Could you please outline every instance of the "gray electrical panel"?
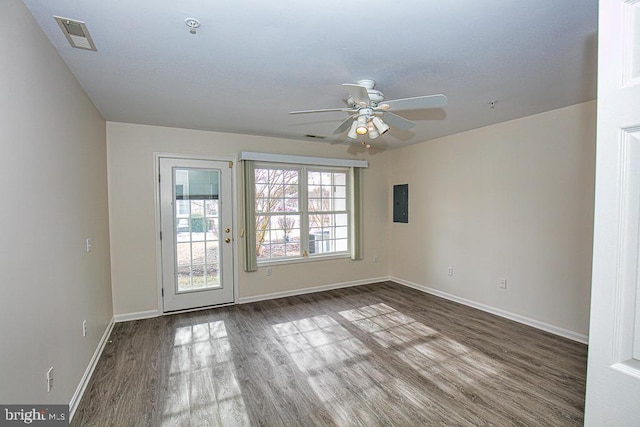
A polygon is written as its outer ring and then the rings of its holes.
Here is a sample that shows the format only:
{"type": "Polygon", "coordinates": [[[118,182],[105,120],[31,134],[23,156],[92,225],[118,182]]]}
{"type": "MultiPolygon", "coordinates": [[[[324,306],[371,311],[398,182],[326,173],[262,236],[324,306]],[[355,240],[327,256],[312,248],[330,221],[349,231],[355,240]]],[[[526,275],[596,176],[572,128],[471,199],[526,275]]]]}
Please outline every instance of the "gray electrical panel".
{"type": "Polygon", "coordinates": [[[393,188],[393,221],[401,223],[408,223],[408,184],[403,184],[401,185],[394,185],[393,188]]]}

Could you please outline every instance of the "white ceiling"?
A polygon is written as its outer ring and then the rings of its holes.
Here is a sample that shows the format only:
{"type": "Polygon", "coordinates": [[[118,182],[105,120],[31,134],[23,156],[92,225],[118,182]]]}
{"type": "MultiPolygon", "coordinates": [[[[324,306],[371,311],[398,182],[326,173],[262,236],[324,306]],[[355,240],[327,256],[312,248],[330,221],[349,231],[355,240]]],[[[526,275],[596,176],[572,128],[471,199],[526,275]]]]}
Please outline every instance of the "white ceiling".
{"type": "Polygon", "coordinates": [[[370,77],[388,99],[443,93],[450,99],[447,108],[399,112],[418,124],[408,131],[392,130],[371,143],[382,148],[393,148],[594,99],[596,95],[597,0],[535,0],[527,2],[511,0],[407,0],[403,1],[361,0],[286,1],[230,0],[215,1],[177,0],[23,0],[106,120],[308,140],[304,135],[330,136],[322,142],[352,143],[345,135],[329,135],[348,114],[338,112],[291,116],[290,110],[342,107],[347,96],[341,85],[370,77]],[[95,52],[71,48],[52,15],[85,21],[99,51],[95,52]],[[191,34],[183,21],[190,16],[203,23],[195,36],[191,34]],[[487,103],[492,100],[498,101],[493,110],[487,103]]]}

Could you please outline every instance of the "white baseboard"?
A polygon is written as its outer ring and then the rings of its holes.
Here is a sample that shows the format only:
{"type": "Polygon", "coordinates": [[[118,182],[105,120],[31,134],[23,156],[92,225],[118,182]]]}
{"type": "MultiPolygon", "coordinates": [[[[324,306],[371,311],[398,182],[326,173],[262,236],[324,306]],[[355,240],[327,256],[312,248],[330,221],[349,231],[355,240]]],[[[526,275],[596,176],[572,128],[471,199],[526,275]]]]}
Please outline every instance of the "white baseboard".
{"type": "Polygon", "coordinates": [[[390,280],[388,276],[379,277],[339,283],[324,285],[314,287],[278,292],[247,297],[238,298],[237,304],[242,304],[281,298],[325,291],[343,288],[363,285],[381,282],[390,280]]]}
{"type": "Polygon", "coordinates": [[[91,359],[79,384],[69,404],[69,422],[73,417],[79,404],[87,386],[91,378],[98,361],[107,342],[115,323],[113,318],[112,318],[106,328],[91,359]]]}
{"type": "MultiPolygon", "coordinates": [[[[241,304],[300,295],[369,284],[387,281],[392,281],[405,286],[490,313],[560,336],[588,345],[588,336],[553,325],[470,300],[419,284],[395,277],[383,276],[379,277],[324,285],[312,287],[239,298],[236,303],[241,304]]],[[[164,314],[159,310],[148,310],[148,311],[120,314],[114,316],[115,323],[157,317],[164,314]]]]}
{"type": "Polygon", "coordinates": [[[116,323],[128,321],[145,319],[150,318],[161,316],[163,313],[159,310],[150,310],[146,311],[121,314],[114,315],[114,320],[116,323]]]}
{"type": "MultiPolygon", "coordinates": [[[[320,286],[266,294],[248,297],[239,298],[235,303],[240,304],[299,295],[324,291],[329,290],[375,283],[389,280],[388,276],[373,278],[341,283],[324,285],[320,286]]],[[[139,312],[127,313],[114,315],[114,320],[116,323],[150,318],[161,316],[165,313],[159,310],[148,310],[139,312]]],[[[190,310],[185,310],[169,313],[174,314],[182,312],[197,311],[209,308],[220,307],[222,306],[215,306],[213,307],[202,307],[190,310]]]]}
{"type": "Polygon", "coordinates": [[[553,325],[513,313],[504,310],[479,303],[451,294],[419,284],[395,277],[390,277],[389,280],[408,287],[452,301],[484,311],[489,313],[515,321],[547,332],[579,342],[584,344],[588,344],[588,336],[553,325]]]}

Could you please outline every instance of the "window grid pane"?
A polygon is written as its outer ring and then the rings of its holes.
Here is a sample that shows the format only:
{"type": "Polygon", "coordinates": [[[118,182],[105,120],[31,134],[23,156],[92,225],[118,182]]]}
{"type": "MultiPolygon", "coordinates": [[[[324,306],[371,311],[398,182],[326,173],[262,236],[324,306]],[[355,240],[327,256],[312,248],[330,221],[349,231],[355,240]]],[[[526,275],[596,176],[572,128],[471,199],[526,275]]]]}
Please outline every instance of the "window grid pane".
{"type": "Polygon", "coordinates": [[[297,257],[301,255],[300,246],[300,234],[301,214],[277,214],[262,215],[256,216],[256,244],[257,258],[261,259],[282,258],[295,256],[297,257]]]}
{"type": "Polygon", "coordinates": [[[311,256],[322,254],[349,252],[349,225],[347,171],[325,170],[308,170],[304,167],[281,169],[277,167],[261,166],[255,168],[256,214],[256,253],[258,261],[303,257],[303,248],[311,256]],[[304,177],[302,184],[307,186],[300,195],[300,176],[304,177]],[[298,211],[303,205],[308,213],[298,211]],[[303,214],[307,220],[302,221],[303,214]]]}
{"type": "Polygon", "coordinates": [[[308,199],[309,221],[309,255],[323,254],[348,251],[349,246],[348,242],[349,236],[347,202],[347,172],[321,172],[309,171],[308,176],[308,199]]]}

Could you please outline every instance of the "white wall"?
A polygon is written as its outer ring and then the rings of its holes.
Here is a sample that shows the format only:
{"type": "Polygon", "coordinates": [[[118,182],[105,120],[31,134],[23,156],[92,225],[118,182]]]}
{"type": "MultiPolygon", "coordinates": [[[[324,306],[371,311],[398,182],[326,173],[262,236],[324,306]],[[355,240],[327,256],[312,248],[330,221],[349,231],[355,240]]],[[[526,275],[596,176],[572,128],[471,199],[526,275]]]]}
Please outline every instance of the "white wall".
{"type": "MultiPolygon", "coordinates": [[[[239,296],[244,298],[334,284],[388,276],[387,242],[388,218],[388,177],[383,154],[372,155],[368,154],[351,155],[349,147],[318,142],[304,142],[262,137],[108,122],[107,131],[112,278],[115,315],[121,315],[158,310],[154,186],[154,152],[208,155],[213,156],[235,156],[241,151],[250,151],[343,158],[366,158],[371,165],[364,173],[364,244],[364,261],[344,259],[308,262],[273,266],[273,275],[267,277],[263,268],[249,274],[240,269],[238,280],[239,296]],[[373,255],[378,255],[378,263],[372,263],[373,255]]],[[[241,243],[236,230],[236,243],[241,243]]]]}
{"type": "Polygon", "coordinates": [[[0,211],[0,266],[2,289],[0,300],[0,340],[2,347],[0,359],[0,403],[69,403],[112,316],[108,236],[105,122],[20,0],[3,0],[0,4],[0,120],[0,180],[3,186],[3,199],[0,211]],[[46,390],[45,371],[54,365],[54,388],[49,394],[46,390]],[[93,252],[85,253],[85,237],[93,238],[93,252]],[[89,333],[86,338],[82,336],[82,322],[88,320],[89,333]]]}
{"type": "Polygon", "coordinates": [[[595,101],[573,106],[474,130],[392,151],[391,184],[409,184],[409,223],[391,225],[390,276],[583,335],[588,334],[594,190],[595,134],[595,101]],[[508,290],[498,289],[500,277],[508,280],[508,290]],[[455,268],[453,277],[447,275],[448,266],[455,268]]]}

